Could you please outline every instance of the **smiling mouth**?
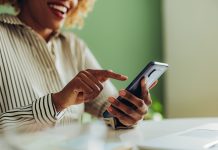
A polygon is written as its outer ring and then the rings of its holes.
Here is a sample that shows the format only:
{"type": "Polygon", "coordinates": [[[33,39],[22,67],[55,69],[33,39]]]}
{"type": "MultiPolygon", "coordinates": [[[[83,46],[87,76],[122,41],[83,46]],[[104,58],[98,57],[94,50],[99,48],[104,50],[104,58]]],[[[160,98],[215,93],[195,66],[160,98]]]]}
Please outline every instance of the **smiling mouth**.
{"type": "Polygon", "coordinates": [[[57,17],[61,19],[65,18],[69,10],[69,7],[66,6],[62,4],[54,3],[48,3],[48,6],[53,14],[57,17]]]}

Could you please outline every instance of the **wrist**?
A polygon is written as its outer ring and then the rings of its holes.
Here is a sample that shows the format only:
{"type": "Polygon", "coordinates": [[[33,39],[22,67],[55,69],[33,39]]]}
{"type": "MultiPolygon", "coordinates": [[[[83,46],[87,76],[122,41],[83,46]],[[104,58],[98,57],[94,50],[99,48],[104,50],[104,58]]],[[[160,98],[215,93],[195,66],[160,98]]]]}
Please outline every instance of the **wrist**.
{"type": "Polygon", "coordinates": [[[51,97],[52,95],[52,100],[57,112],[59,112],[65,109],[66,107],[65,108],[61,99],[61,97],[62,97],[60,92],[56,92],[58,93],[52,93],[51,97]]]}

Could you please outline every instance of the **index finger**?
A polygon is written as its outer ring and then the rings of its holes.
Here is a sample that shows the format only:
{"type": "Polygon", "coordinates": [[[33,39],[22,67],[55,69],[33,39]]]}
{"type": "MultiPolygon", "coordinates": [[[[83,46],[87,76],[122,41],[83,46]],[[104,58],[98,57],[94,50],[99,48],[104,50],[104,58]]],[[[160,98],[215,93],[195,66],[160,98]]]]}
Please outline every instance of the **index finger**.
{"type": "Polygon", "coordinates": [[[128,77],[124,75],[116,73],[115,73],[111,70],[94,70],[88,69],[87,71],[89,72],[96,77],[99,81],[103,82],[105,81],[109,78],[110,78],[123,81],[127,79],[128,77]]]}
{"type": "Polygon", "coordinates": [[[111,70],[101,70],[103,71],[103,75],[107,78],[110,78],[123,81],[128,79],[128,77],[124,75],[116,73],[111,70]]]}

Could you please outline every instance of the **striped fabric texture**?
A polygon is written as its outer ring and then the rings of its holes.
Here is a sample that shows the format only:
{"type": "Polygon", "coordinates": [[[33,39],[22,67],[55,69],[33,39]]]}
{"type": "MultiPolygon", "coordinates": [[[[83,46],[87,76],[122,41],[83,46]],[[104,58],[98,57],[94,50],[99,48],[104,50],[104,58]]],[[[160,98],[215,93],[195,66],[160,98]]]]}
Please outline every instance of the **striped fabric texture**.
{"type": "Polygon", "coordinates": [[[61,125],[69,124],[80,120],[81,116],[84,111],[88,112],[97,117],[101,117],[108,104],[107,99],[108,96],[115,96],[117,93],[115,88],[109,80],[104,84],[104,89],[96,99],[84,104],[74,105],[66,109],[61,112],[57,113],[51,99],[51,94],[61,90],[79,71],[87,69],[100,69],[100,66],[93,55],[84,43],[72,33],[57,33],[47,42],[39,36],[36,32],[26,25],[21,22],[16,16],[5,14],[1,14],[0,17],[0,131],[2,132],[9,129],[20,129],[30,131],[61,125]]]}

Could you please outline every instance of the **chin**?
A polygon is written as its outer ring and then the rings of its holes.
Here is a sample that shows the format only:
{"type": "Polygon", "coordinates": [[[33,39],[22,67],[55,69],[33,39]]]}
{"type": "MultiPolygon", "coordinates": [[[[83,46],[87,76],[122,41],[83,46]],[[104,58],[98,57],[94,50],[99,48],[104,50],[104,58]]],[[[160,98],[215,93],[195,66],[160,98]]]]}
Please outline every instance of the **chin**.
{"type": "Polygon", "coordinates": [[[57,22],[59,23],[55,22],[57,23],[51,23],[48,28],[53,29],[51,30],[57,31],[61,29],[63,27],[64,23],[57,22]]]}

